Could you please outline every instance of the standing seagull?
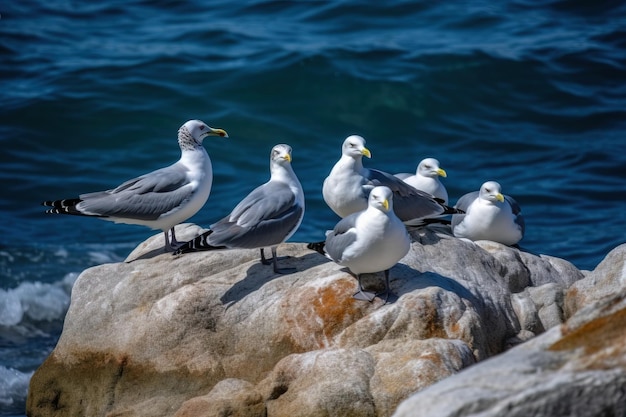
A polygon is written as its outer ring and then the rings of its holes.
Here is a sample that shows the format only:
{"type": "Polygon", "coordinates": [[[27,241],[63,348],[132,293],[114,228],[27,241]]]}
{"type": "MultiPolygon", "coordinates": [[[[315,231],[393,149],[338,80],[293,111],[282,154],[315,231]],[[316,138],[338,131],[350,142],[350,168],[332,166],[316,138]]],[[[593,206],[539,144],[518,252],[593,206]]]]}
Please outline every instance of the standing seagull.
{"type": "Polygon", "coordinates": [[[372,153],[365,147],[365,141],[361,136],[353,135],[346,138],[342,146],[342,156],[334,166],[324,182],[322,191],[324,200],[331,209],[342,218],[359,211],[365,210],[368,205],[368,197],[371,190],[377,186],[387,186],[393,192],[395,214],[406,224],[420,223],[420,220],[457,212],[429,194],[414,188],[395,176],[379,170],[364,168],[362,162],[363,155],[370,158],[372,153]]]}
{"type": "Polygon", "coordinates": [[[142,225],[164,231],[166,251],[173,251],[180,245],[175,236],[174,226],[186,220],[198,212],[206,202],[211,190],[213,177],[211,160],[202,144],[205,137],[210,136],[229,137],[225,130],[210,127],[200,120],[189,120],[178,130],[178,141],[181,151],[181,156],[178,162],[172,165],[124,182],[116,188],[104,191],[83,194],[76,198],[42,202],[43,206],[54,207],[45,213],[77,215],[96,217],[118,223],[142,225]],[[171,240],[167,235],[170,230],[171,240]]]}
{"type": "Polygon", "coordinates": [[[379,186],[372,189],[368,199],[368,207],[364,210],[350,215],[340,220],[332,231],[328,231],[323,245],[318,243],[309,244],[308,247],[321,253],[340,265],[348,267],[358,280],[358,292],[353,296],[357,299],[372,301],[376,294],[363,291],[360,274],[384,271],[385,277],[385,303],[389,294],[389,269],[408,253],[410,246],[410,240],[405,226],[395,214],[393,208],[393,193],[387,186],[379,186]]]}
{"type": "Polygon", "coordinates": [[[264,247],[271,247],[273,268],[275,273],[287,273],[292,271],[278,268],[277,263],[276,247],[291,237],[295,232],[303,219],[305,208],[305,201],[302,187],[291,165],[291,155],[292,149],[289,145],[279,144],[272,149],[270,156],[270,177],[269,181],[258,187],[245,197],[233,210],[230,214],[211,226],[211,229],[180,247],[176,254],[197,251],[230,248],[260,248],[261,259],[262,263],[267,265],[271,262],[265,258],[264,247]]]}
{"type": "Polygon", "coordinates": [[[465,211],[465,214],[453,214],[451,224],[454,237],[465,238],[472,240],[489,240],[508,245],[516,245],[522,238],[525,231],[525,225],[520,206],[512,197],[502,194],[500,184],[494,181],[488,181],[481,186],[480,191],[476,191],[466,194],[459,199],[455,207],[465,211]]]}
{"type": "Polygon", "coordinates": [[[448,194],[446,189],[439,179],[440,176],[446,178],[447,174],[445,170],[441,168],[438,160],[434,158],[425,158],[418,165],[415,174],[403,173],[394,174],[395,176],[401,179],[408,184],[417,189],[426,192],[443,201],[444,204],[448,204],[448,194]]]}

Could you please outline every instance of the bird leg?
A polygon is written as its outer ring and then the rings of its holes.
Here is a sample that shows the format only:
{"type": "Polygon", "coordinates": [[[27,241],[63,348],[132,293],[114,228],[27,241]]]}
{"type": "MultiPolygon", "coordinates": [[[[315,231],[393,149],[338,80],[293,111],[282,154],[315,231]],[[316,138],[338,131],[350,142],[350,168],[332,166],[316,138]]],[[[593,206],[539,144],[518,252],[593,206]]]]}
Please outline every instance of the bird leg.
{"type": "Polygon", "coordinates": [[[372,302],[375,297],[377,295],[371,292],[363,291],[363,288],[361,282],[361,275],[357,273],[356,277],[358,282],[358,292],[356,292],[353,296],[354,299],[366,301],[372,302]]]}
{"type": "Polygon", "coordinates": [[[271,261],[266,259],[264,253],[264,248],[261,248],[260,251],[261,259],[261,263],[264,265],[270,265],[271,261]]]}
{"type": "Polygon", "coordinates": [[[178,242],[176,238],[175,233],[174,227],[172,227],[169,232],[171,233],[171,239],[168,239],[168,231],[164,231],[165,243],[165,251],[168,252],[173,252],[180,248],[185,243],[178,242]]]}
{"type": "Polygon", "coordinates": [[[263,265],[268,265],[272,264],[274,272],[280,274],[287,274],[295,272],[297,270],[294,268],[278,268],[277,261],[276,246],[271,247],[272,257],[270,260],[266,259],[264,252],[264,248],[260,248],[261,257],[261,261],[263,265]]]}
{"type": "Polygon", "coordinates": [[[168,252],[173,251],[173,250],[169,242],[168,231],[163,231],[164,235],[165,243],[164,248],[166,252],[168,252]]]}
{"type": "Polygon", "coordinates": [[[388,269],[384,271],[385,277],[385,288],[384,292],[380,293],[376,293],[376,296],[379,296],[384,295],[384,303],[386,304],[388,300],[390,291],[389,278],[389,271],[388,269]]]}

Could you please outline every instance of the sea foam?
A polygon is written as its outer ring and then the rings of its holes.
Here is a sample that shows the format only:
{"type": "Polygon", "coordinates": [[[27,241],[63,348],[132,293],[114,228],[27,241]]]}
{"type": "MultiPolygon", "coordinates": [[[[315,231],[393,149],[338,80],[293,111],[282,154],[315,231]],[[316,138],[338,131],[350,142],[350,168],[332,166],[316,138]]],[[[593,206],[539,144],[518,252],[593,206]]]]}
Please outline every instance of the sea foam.
{"type": "Polygon", "coordinates": [[[62,320],[69,306],[71,287],[77,276],[74,272],[66,275],[63,280],[50,284],[39,282],[23,282],[16,288],[5,290],[0,290],[0,326],[9,327],[17,326],[25,320],[36,321],[45,321],[62,320]]]}
{"type": "MultiPolygon", "coordinates": [[[[35,323],[62,321],[69,306],[71,289],[78,275],[77,273],[69,273],[61,280],[54,283],[30,282],[24,282],[15,288],[6,290],[0,290],[0,341],[4,338],[9,341],[16,335],[28,338],[42,336],[43,332],[37,328],[40,326],[35,323]]],[[[0,411],[5,409],[20,410],[24,407],[30,379],[35,371],[23,372],[14,368],[9,363],[7,367],[0,364],[0,411]]]]}
{"type": "Polygon", "coordinates": [[[29,382],[33,374],[33,372],[24,373],[14,369],[0,366],[0,406],[10,406],[16,403],[25,401],[29,382]]]}

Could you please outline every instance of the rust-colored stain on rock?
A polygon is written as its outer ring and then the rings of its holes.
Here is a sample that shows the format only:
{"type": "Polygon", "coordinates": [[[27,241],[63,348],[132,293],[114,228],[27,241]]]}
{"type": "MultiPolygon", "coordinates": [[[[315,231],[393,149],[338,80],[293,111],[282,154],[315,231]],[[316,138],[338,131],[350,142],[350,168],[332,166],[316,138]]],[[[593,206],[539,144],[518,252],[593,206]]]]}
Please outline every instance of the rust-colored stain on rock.
{"type": "MultiPolygon", "coordinates": [[[[571,350],[580,348],[584,349],[585,355],[592,355],[600,353],[606,346],[618,346],[626,343],[626,309],[621,309],[609,315],[595,319],[575,329],[569,329],[564,325],[563,336],[559,341],[550,346],[549,350],[556,351],[571,350]]],[[[596,365],[601,367],[605,355],[601,355],[597,358],[596,365]]]]}
{"type": "Polygon", "coordinates": [[[345,328],[347,324],[359,320],[363,315],[362,309],[356,304],[365,302],[356,300],[351,296],[354,289],[354,283],[346,279],[335,281],[332,285],[320,288],[313,294],[313,298],[311,303],[315,315],[320,319],[323,324],[323,333],[325,338],[330,338],[345,328]]]}
{"type": "Polygon", "coordinates": [[[422,319],[424,328],[427,333],[424,337],[431,338],[449,338],[445,328],[442,317],[439,316],[438,307],[437,305],[429,300],[424,300],[423,309],[421,310],[422,314],[422,319]]]}

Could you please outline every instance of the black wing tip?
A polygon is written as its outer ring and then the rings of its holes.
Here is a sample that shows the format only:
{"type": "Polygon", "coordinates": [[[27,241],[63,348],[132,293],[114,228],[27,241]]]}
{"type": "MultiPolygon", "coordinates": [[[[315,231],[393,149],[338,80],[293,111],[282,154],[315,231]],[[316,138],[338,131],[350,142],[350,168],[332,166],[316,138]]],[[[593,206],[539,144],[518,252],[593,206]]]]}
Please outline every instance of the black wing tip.
{"type": "Polygon", "coordinates": [[[325,241],[319,241],[321,242],[316,242],[308,243],[307,246],[308,249],[313,250],[323,255],[325,255],[325,249],[324,251],[325,245],[325,241]]]}
{"type": "Polygon", "coordinates": [[[173,256],[180,255],[186,253],[192,252],[193,250],[191,247],[190,242],[187,242],[173,252],[172,254],[173,256]]]}
{"type": "Polygon", "coordinates": [[[211,246],[213,245],[199,246],[192,243],[195,241],[189,241],[175,251],[174,250],[173,255],[179,255],[187,253],[206,251],[216,250],[223,249],[227,249],[227,246],[211,246]]]}
{"type": "Polygon", "coordinates": [[[175,251],[174,250],[173,255],[178,255],[186,253],[204,251],[216,250],[221,249],[225,249],[227,246],[219,246],[211,245],[208,241],[208,236],[212,234],[214,230],[210,230],[185,243],[175,251]]]}
{"type": "Polygon", "coordinates": [[[67,212],[68,211],[64,211],[58,208],[53,208],[45,211],[46,214],[66,214],[67,212]]]}
{"type": "Polygon", "coordinates": [[[45,207],[53,207],[45,211],[46,214],[68,214],[72,215],[89,216],[76,209],[76,205],[83,201],[79,198],[72,198],[74,199],[51,200],[42,201],[41,205],[45,207]]]}
{"type": "Polygon", "coordinates": [[[80,198],[74,198],[72,199],[49,200],[47,200],[42,202],[41,204],[42,206],[58,208],[66,208],[73,207],[82,201],[80,198]]]}
{"type": "Polygon", "coordinates": [[[433,218],[425,218],[427,219],[422,219],[421,222],[420,226],[437,225],[451,225],[451,221],[447,219],[433,218]]]}
{"type": "Polygon", "coordinates": [[[444,211],[442,214],[448,215],[449,214],[465,214],[465,211],[457,208],[451,207],[446,205],[442,205],[443,209],[444,207],[444,211]]]}

